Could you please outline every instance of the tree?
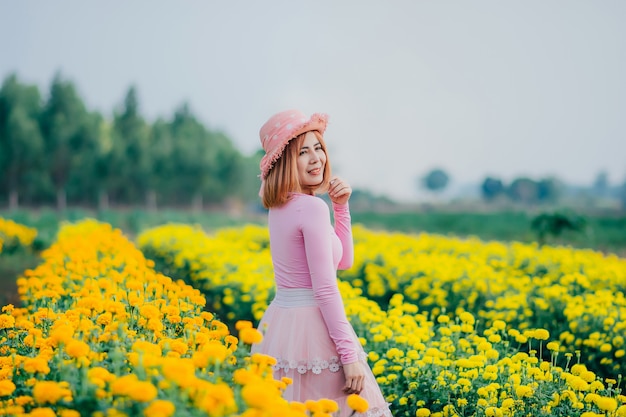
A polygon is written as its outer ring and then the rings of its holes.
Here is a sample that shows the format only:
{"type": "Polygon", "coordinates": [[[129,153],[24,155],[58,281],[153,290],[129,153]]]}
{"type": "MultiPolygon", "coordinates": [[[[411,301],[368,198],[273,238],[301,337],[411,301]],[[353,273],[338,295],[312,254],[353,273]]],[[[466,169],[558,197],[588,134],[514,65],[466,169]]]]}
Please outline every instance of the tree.
{"type": "Polygon", "coordinates": [[[592,191],[595,196],[600,197],[606,197],[609,187],[608,173],[606,171],[602,171],[597,174],[592,186],[592,191]]]}
{"type": "Polygon", "coordinates": [[[553,203],[558,201],[561,196],[564,187],[562,183],[558,179],[554,178],[545,178],[540,180],[537,184],[537,197],[538,201],[543,202],[549,202],[553,203]]]}
{"type": "Polygon", "coordinates": [[[117,198],[130,203],[136,202],[139,195],[144,197],[149,209],[155,209],[154,190],[148,190],[151,163],[148,152],[149,127],[140,113],[137,92],[134,86],[131,86],[125,96],[122,108],[114,114],[111,136],[112,143],[109,158],[109,185],[117,198]]]}
{"type": "Polygon", "coordinates": [[[622,210],[626,212],[626,179],[620,189],[620,198],[622,205],[622,210]]]}
{"type": "Polygon", "coordinates": [[[567,230],[580,233],[584,232],[587,223],[585,219],[573,213],[563,212],[557,212],[553,213],[543,213],[535,217],[531,223],[531,228],[537,235],[538,244],[542,245],[545,244],[548,236],[559,237],[567,230]]]}
{"type": "Polygon", "coordinates": [[[422,180],[423,186],[427,189],[432,192],[440,192],[444,190],[448,184],[449,180],[449,176],[444,170],[440,169],[432,169],[422,180]]]}
{"type": "Polygon", "coordinates": [[[522,203],[529,204],[535,203],[538,201],[539,191],[538,184],[533,180],[528,178],[522,177],[524,178],[517,178],[511,183],[507,189],[507,193],[510,198],[514,201],[522,203]]]}
{"type": "Polygon", "coordinates": [[[482,195],[485,200],[490,201],[494,200],[495,198],[504,193],[505,188],[503,182],[499,179],[491,177],[487,177],[483,182],[481,186],[482,195]]]}
{"type": "Polygon", "coordinates": [[[66,188],[70,175],[82,156],[82,152],[91,146],[90,142],[95,139],[85,134],[84,125],[87,121],[88,113],[82,100],[78,95],[74,86],[71,82],[63,79],[60,74],[56,74],[52,82],[49,97],[40,116],[40,124],[45,146],[46,158],[46,167],[49,178],[56,192],[57,200],[57,209],[61,211],[65,209],[67,205],[66,188]]]}
{"type": "Polygon", "coordinates": [[[2,187],[8,190],[9,198],[9,209],[14,210],[18,208],[19,202],[19,190],[26,180],[27,173],[39,164],[43,154],[43,144],[37,120],[41,109],[41,100],[38,87],[23,85],[18,82],[17,77],[14,73],[6,78],[0,90],[0,173],[2,180],[2,187]]]}

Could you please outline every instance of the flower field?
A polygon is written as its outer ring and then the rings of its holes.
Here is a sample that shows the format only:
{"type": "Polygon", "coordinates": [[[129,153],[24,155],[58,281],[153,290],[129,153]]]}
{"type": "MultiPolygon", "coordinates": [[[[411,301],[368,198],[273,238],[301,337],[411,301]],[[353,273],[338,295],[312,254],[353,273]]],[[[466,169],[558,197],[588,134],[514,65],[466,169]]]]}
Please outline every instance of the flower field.
{"type": "MultiPolygon", "coordinates": [[[[328,416],[336,411],[336,403],[326,400],[304,404],[286,402],[280,395],[289,380],[275,381],[271,374],[272,358],[249,354],[249,346],[263,336],[253,327],[273,296],[272,268],[266,228],[255,226],[221,229],[210,235],[194,226],[172,224],[147,230],[138,237],[136,245],[108,224],[85,221],[62,226],[55,243],[42,253],[43,263],[18,279],[21,307],[4,306],[0,315],[0,415],[35,416],[328,416]]],[[[626,416],[626,398],[623,394],[626,261],[590,251],[452,239],[431,235],[411,235],[377,232],[355,227],[355,266],[340,273],[340,288],[348,316],[367,352],[373,370],[395,416],[626,416]]],[[[364,405],[356,397],[351,403],[358,410],[364,405]]]]}
{"type": "Polygon", "coordinates": [[[249,355],[249,345],[263,337],[247,320],[236,324],[239,338],[232,335],[227,326],[204,308],[206,301],[201,292],[180,281],[175,281],[155,271],[152,264],[120,231],[92,220],[61,228],[56,242],[42,254],[43,262],[35,269],[25,271],[17,283],[23,307],[4,306],[0,315],[0,415],[23,416],[174,416],[268,416],[272,415],[307,416],[312,409],[321,413],[336,411],[336,403],[326,400],[305,404],[289,403],[280,396],[289,380],[275,381],[272,375],[273,358],[262,355],[249,355]]]}
{"type": "MultiPolygon", "coordinates": [[[[626,397],[621,395],[624,347],[624,287],[626,280],[626,261],[590,251],[452,239],[435,236],[381,233],[355,228],[355,265],[350,270],[341,272],[340,286],[348,315],[369,354],[370,362],[395,415],[523,416],[626,415],[626,397]]],[[[272,297],[272,274],[266,229],[258,226],[222,229],[211,236],[192,226],[168,225],[147,231],[138,237],[139,247],[162,269],[176,277],[184,278],[206,294],[211,310],[228,321],[237,318],[257,320],[272,297]]]]}
{"type": "Polygon", "coordinates": [[[9,254],[20,249],[27,249],[31,248],[37,235],[37,230],[15,222],[11,220],[0,217],[0,254],[4,253],[9,254]]]}

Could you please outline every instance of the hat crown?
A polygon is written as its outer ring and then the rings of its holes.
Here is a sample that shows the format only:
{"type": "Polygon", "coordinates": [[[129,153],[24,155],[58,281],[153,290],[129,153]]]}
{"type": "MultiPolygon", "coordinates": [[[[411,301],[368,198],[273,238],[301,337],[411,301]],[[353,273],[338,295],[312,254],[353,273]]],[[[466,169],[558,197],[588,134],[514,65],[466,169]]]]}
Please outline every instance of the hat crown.
{"type": "Polygon", "coordinates": [[[260,134],[261,143],[264,150],[268,153],[275,147],[279,146],[281,142],[293,138],[292,134],[296,132],[297,128],[308,121],[308,119],[300,110],[286,110],[274,115],[261,127],[260,134]]]}

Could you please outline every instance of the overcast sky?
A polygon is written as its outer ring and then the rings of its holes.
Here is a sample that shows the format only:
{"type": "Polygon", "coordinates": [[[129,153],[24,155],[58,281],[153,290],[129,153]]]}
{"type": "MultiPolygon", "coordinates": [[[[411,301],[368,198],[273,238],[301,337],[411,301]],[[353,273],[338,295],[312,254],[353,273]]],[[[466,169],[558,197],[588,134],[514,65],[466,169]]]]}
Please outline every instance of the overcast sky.
{"type": "Polygon", "coordinates": [[[143,114],[151,121],[160,116],[167,117],[185,100],[206,126],[227,132],[241,151],[248,154],[260,148],[258,129],[272,113],[289,108],[330,113],[326,138],[335,171],[356,186],[408,200],[418,197],[416,179],[437,166],[449,171],[453,186],[480,181],[488,174],[508,181],[522,174],[537,179],[554,175],[570,183],[591,184],[600,170],[607,170],[611,184],[626,180],[626,1],[541,0],[537,1],[386,1],[356,0],[172,1],[0,0],[0,77],[16,72],[22,82],[38,84],[45,94],[56,71],[73,81],[88,106],[110,118],[113,108],[120,105],[129,86],[137,85],[143,114]]]}

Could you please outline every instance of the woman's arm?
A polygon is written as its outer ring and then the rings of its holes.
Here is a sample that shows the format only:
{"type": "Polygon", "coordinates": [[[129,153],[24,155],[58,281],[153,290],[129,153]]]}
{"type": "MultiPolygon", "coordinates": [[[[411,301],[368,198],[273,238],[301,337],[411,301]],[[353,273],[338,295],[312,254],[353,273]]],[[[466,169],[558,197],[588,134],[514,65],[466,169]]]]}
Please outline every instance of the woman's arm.
{"type": "Polygon", "coordinates": [[[351,219],[348,202],[352,192],[351,186],[344,180],[335,176],[330,181],[330,186],[328,192],[330,198],[332,202],[335,224],[335,232],[338,236],[341,242],[343,249],[343,253],[337,269],[349,269],[353,263],[354,253],[352,232],[351,225],[351,219]]]}
{"type": "Polygon", "coordinates": [[[303,212],[301,228],[304,240],[305,251],[311,277],[311,281],[314,295],[332,339],[343,364],[353,363],[358,360],[358,351],[352,336],[352,329],[347,319],[337,283],[336,272],[333,262],[332,243],[332,232],[329,208],[325,202],[318,198],[311,198],[303,212]]]}
{"type": "Polygon", "coordinates": [[[338,269],[348,269],[353,265],[354,257],[354,249],[351,222],[351,218],[348,203],[342,204],[337,204],[333,203],[334,223],[334,229],[341,242],[343,249],[342,257],[338,265],[338,269]]]}

